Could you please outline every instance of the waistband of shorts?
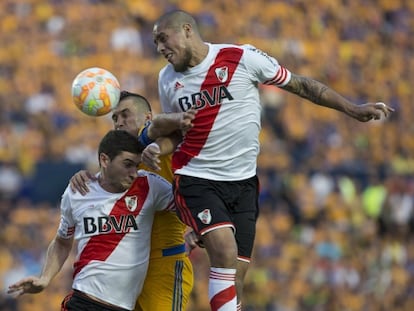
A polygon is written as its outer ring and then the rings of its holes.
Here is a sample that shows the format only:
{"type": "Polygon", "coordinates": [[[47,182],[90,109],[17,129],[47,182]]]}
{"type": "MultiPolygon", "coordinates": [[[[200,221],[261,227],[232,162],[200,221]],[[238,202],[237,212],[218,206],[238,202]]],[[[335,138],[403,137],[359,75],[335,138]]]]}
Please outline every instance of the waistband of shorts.
{"type": "Polygon", "coordinates": [[[99,305],[103,306],[104,308],[108,310],[119,311],[128,311],[128,310],[121,307],[118,307],[104,302],[93,297],[81,291],[74,289],[73,290],[73,296],[93,303],[99,305]]]}
{"type": "Polygon", "coordinates": [[[184,243],[182,244],[174,245],[174,246],[166,248],[152,248],[150,252],[150,260],[153,259],[168,257],[173,257],[181,258],[186,256],[186,247],[184,243]]]}
{"type": "Polygon", "coordinates": [[[177,255],[185,252],[185,243],[171,247],[163,249],[162,250],[162,255],[163,257],[177,255]]]}

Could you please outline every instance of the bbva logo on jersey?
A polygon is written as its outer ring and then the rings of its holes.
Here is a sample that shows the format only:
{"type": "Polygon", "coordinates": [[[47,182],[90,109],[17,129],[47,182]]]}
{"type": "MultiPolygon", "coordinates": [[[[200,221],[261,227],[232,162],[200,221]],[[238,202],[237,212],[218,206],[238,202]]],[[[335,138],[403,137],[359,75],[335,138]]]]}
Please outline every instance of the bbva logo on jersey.
{"type": "Polygon", "coordinates": [[[207,104],[211,106],[215,106],[222,103],[223,99],[233,100],[233,97],[225,85],[219,85],[221,86],[216,86],[208,90],[206,89],[200,90],[200,92],[194,93],[189,96],[179,97],[178,102],[182,111],[186,111],[191,108],[199,109],[203,109],[207,104]]]}
{"type": "Polygon", "coordinates": [[[113,215],[97,217],[84,217],[83,220],[84,234],[100,233],[109,233],[113,232],[120,233],[127,233],[132,230],[137,231],[138,229],[138,225],[134,215],[130,214],[122,215],[117,217],[113,215]]]}

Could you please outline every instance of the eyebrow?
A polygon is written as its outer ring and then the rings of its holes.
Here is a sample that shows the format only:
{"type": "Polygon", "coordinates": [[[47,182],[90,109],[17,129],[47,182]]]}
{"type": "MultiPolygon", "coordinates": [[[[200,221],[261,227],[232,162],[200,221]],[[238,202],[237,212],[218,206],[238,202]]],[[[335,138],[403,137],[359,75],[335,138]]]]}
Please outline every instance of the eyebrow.
{"type": "Polygon", "coordinates": [[[154,42],[158,41],[160,38],[161,37],[169,36],[163,31],[160,32],[157,33],[157,34],[153,36],[154,42]]]}
{"type": "Polygon", "coordinates": [[[125,112],[127,112],[131,109],[128,108],[126,108],[118,112],[113,113],[112,118],[117,115],[121,114],[125,112]]]}

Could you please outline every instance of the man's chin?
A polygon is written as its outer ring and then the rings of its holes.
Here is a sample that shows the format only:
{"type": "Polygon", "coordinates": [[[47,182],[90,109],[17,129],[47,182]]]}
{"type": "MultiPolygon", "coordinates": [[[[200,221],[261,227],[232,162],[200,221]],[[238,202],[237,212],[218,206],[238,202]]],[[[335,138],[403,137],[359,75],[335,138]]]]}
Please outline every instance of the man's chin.
{"type": "Polygon", "coordinates": [[[121,183],[121,185],[122,191],[126,191],[127,190],[132,186],[132,182],[125,182],[121,183]]]}
{"type": "Polygon", "coordinates": [[[171,63],[173,67],[176,72],[182,72],[186,71],[187,67],[182,65],[183,64],[177,64],[171,63]]]}

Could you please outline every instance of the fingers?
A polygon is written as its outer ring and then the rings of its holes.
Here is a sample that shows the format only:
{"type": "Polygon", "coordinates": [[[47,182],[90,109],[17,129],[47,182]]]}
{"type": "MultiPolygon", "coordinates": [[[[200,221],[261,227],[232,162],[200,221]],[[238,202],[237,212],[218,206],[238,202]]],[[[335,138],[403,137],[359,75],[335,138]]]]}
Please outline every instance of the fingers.
{"type": "Polygon", "coordinates": [[[82,170],[78,172],[70,179],[70,187],[73,193],[79,192],[82,195],[86,195],[89,191],[89,187],[88,189],[87,183],[96,178],[87,171],[83,170],[82,170]]]}
{"type": "Polygon", "coordinates": [[[16,284],[12,284],[14,285],[10,285],[7,290],[7,294],[13,294],[19,291],[22,291],[22,287],[16,284]]]}
{"type": "Polygon", "coordinates": [[[7,291],[7,294],[13,295],[14,297],[18,297],[24,294],[25,292],[23,288],[11,288],[9,287],[7,291]]]}
{"type": "Polygon", "coordinates": [[[184,237],[186,242],[191,248],[193,248],[197,247],[197,244],[198,238],[193,230],[184,235],[184,237]]]}
{"type": "Polygon", "coordinates": [[[387,118],[393,111],[394,113],[394,109],[382,102],[378,102],[374,103],[367,103],[360,106],[361,110],[360,111],[359,116],[355,117],[362,122],[367,122],[373,120],[379,120],[383,117],[387,118]]]}
{"type": "Polygon", "coordinates": [[[378,107],[382,107],[385,108],[386,107],[385,103],[381,102],[376,102],[374,105],[378,107]]]}
{"type": "Polygon", "coordinates": [[[193,249],[198,246],[199,247],[204,248],[204,245],[199,235],[198,235],[193,231],[189,231],[191,232],[186,233],[184,237],[185,241],[191,249],[193,249]]]}
{"type": "Polygon", "coordinates": [[[16,297],[23,295],[23,294],[31,292],[31,290],[33,286],[33,279],[31,278],[25,278],[18,282],[9,286],[7,292],[7,294],[12,294],[16,297]]]}
{"type": "Polygon", "coordinates": [[[27,277],[29,278],[25,278],[18,282],[9,286],[7,292],[9,294],[11,294],[17,297],[27,293],[33,294],[38,293],[42,291],[47,287],[48,281],[40,279],[37,277],[27,277]]]}
{"type": "Polygon", "coordinates": [[[194,126],[192,122],[194,119],[197,112],[195,109],[191,108],[183,113],[181,118],[180,127],[180,128],[184,134],[185,133],[194,126]]]}
{"type": "MultiPolygon", "coordinates": [[[[385,103],[381,102],[376,102],[374,105],[374,107],[378,110],[382,111],[382,112],[386,118],[387,117],[392,113],[396,110],[386,105],[385,103]]],[[[380,115],[378,118],[374,118],[376,119],[380,119],[380,115]]]]}
{"type": "Polygon", "coordinates": [[[201,239],[196,242],[197,246],[199,246],[201,248],[205,248],[205,246],[202,240],[201,239]]]}
{"type": "Polygon", "coordinates": [[[196,246],[192,245],[188,244],[190,243],[185,243],[185,253],[189,256],[193,250],[196,246]]]}
{"type": "Polygon", "coordinates": [[[141,156],[141,159],[144,164],[151,169],[158,171],[161,169],[159,165],[160,163],[159,156],[160,152],[160,148],[159,147],[156,143],[152,143],[145,148],[141,156]]]}

